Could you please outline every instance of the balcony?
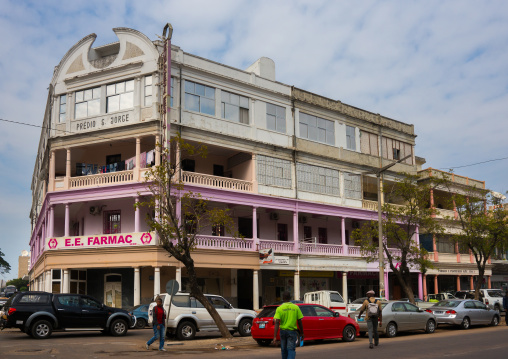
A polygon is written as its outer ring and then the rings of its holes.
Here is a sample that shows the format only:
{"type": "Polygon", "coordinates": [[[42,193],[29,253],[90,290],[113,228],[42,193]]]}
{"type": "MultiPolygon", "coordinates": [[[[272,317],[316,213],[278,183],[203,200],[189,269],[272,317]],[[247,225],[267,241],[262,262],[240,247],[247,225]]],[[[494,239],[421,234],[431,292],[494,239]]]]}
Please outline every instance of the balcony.
{"type": "MultiPolygon", "coordinates": [[[[376,211],[377,213],[378,209],[378,203],[377,201],[363,200],[362,203],[362,208],[367,210],[376,211]]],[[[389,204],[392,206],[396,208],[403,208],[404,206],[405,205],[393,204],[389,204]]]]}
{"type": "Polygon", "coordinates": [[[129,171],[124,171],[83,176],[75,177],[70,177],[69,188],[71,189],[87,187],[93,187],[101,185],[107,185],[124,183],[133,181],[133,170],[127,170],[129,171]]]}
{"type": "Polygon", "coordinates": [[[253,191],[253,185],[251,181],[249,181],[231,178],[215,176],[201,173],[182,171],[182,181],[187,184],[191,184],[196,185],[236,191],[251,192],[253,191]]]}
{"type": "Polygon", "coordinates": [[[455,219],[455,214],[454,210],[440,209],[436,209],[436,218],[445,219],[455,219]]]}
{"type": "Polygon", "coordinates": [[[252,239],[246,239],[225,237],[207,236],[196,236],[196,247],[204,249],[234,250],[241,251],[251,251],[255,250],[254,243],[252,239]]]}

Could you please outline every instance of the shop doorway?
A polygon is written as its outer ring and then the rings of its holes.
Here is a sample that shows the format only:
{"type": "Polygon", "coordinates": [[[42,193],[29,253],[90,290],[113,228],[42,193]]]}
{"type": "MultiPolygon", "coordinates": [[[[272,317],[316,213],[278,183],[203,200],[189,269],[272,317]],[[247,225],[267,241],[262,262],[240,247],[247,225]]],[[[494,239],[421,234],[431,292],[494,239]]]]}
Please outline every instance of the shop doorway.
{"type": "Polygon", "coordinates": [[[104,291],[105,305],[116,308],[122,308],[122,278],[121,274],[106,274],[104,282],[104,291]]]}

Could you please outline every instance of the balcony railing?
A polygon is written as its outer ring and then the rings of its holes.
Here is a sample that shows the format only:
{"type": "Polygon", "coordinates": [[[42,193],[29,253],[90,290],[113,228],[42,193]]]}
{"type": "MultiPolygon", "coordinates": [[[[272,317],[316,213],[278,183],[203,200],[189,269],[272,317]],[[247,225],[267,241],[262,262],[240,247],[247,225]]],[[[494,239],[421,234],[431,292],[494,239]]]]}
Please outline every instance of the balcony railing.
{"type": "Polygon", "coordinates": [[[300,243],[300,250],[302,254],[309,254],[332,255],[343,255],[343,249],[342,245],[323,244],[315,243],[317,244],[307,243],[300,243]]]}
{"type": "Polygon", "coordinates": [[[254,250],[253,245],[253,239],[246,239],[226,237],[206,236],[196,236],[196,244],[197,248],[199,248],[229,250],[250,251],[254,250]]]}
{"type": "Polygon", "coordinates": [[[295,252],[294,249],[294,242],[279,241],[269,240],[260,240],[259,243],[259,249],[268,249],[273,248],[274,252],[283,253],[291,253],[295,252]]]}
{"type": "MultiPolygon", "coordinates": [[[[363,200],[362,203],[362,208],[368,210],[374,211],[378,211],[378,203],[377,201],[363,200]]],[[[389,204],[394,207],[400,207],[398,208],[404,207],[404,205],[394,204],[389,204]]]]}
{"type": "Polygon", "coordinates": [[[441,209],[436,209],[436,218],[447,219],[454,219],[455,217],[455,213],[453,210],[441,209]]]}
{"type": "Polygon", "coordinates": [[[238,179],[222,177],[199,173],[182,171],[182,181],[185,183],[217,188],[225,189],[248,192],[252,192],[253,187],[252,182],[238,179]]]}
{"type": "Polygon", "coordinates": [[[127,171],[123,171],[90,175],[75,177],[70,177],[69,188],[91,187],[99,185],[106,185],[115,184],[133,181],[133,170],[129,170],[127,171]]]}

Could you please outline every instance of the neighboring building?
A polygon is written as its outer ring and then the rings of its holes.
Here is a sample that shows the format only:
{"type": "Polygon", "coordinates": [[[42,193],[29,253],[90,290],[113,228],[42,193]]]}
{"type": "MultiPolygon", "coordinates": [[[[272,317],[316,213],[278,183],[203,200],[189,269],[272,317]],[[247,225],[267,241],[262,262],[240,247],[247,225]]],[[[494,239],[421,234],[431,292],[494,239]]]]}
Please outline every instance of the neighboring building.
{"type": "Polygon", "coordinates": [[[22,255],[18,257],[18,277],[16,278],[28,279],[30,253],[24,249],[21,254],[22,255]]]}
{"type": "MultiPolygon", "coordinates": [[[[376,177],[365,173],[408,155],[408,159],[385,172],[384,185],[389,186],[401,172],[416,173],[414,126],[277,82],[273,60],[262,58],[243,71],[184,52],[178,46],[172,46],[169,120],[172,136],[178,132],[190,143],[206,143],[209,156],[204,160],[182,156],[183,169],[181,176],[186,188],[209,198],[214,206],[230,209],[238,229],[246,239],[225,238],[223,228],[215,227],[199,237],[197,249],[193,253],[200,284],[205,292],[221,294],[238,306],[255,308],[276,301],[286,289],[301,299],[305,292],[318,289],[338,289],[347,297],[360,297],[370,288],[378,289],[378,263],[366,263],[350,239],[350,233],[364,221],[377,220],[377,196],[376,177]],[[258,251],[271,248],[275,251],[275,264],[260,264],[258,251]]],[[[149,194],[142,179],[147,167],[159,164],[160,155],[155,145],[163,139],[162,120],[159,110],[163,79],[161,57],[163,45],[132,29],[116,28],[119,42],[92,48],[96,35],[86,36],[70,49],[55,69],[51,83],[32,183],[33,200],[30,275],[32,288],[57,292],[88,293],[113,306],[130,306],[165,290],[165,282],[175,277],[187,289],[186,270],[158,246],[155,234],[149,233],[143,218],[149,213],[133,207],[136,201],[149,194]]],[[[416,289],[422,297],[421,273],[414,272],[416,289]]],[[[384,279],[388,295],[393,282],[388,268],[384,279]]]]}

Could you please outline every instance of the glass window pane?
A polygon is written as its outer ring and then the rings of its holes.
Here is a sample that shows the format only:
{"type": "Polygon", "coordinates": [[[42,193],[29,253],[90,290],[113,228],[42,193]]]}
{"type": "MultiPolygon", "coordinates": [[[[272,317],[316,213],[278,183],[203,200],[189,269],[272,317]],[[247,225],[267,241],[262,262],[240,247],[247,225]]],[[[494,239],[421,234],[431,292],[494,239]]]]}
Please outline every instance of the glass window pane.
{"type": "Polygon", "coordinates": [[[121,82],[116,84],[116,92],[117,94],[125,92],[125,82],[121,82]]]}
{"type": "MultiPolygon", "coordinates": [[[[146,76],[145,79],[145,86],[152,85],[152,76],[146,76]]],[[[173,79],[171,79],[171,84],[172,86],[173,79]]]]}
{"type": "Polygon", "coordinates": [[[271,115],[267,115],[267,129],[276,131],[276,127],[275,116],[271,115]]]}
{"type": "Polygon", "coordinates": [[[206,87],[206,91],[205,95],[206,97],[211,99],[215,99],[215,89],[210,87],[206,87]]]}
{"type": "Polygon", "coordinates": [[[93,99],[100,99],[101,93],[101,89],[99,86],[98,88],[94,88],[93,91],[93,99]]]}
{"type": "Polygon", "coordinates": [[[107,98],[107,111],[108,113],[112,112],[117,111],[120,109],[120,95],[114,95],[116,96],[111,96],[107,98]]]}
{"type": "Polygon", "coordinates": [[[95,99],[97,100],[92,100],[88,102],[88,116],[94,116],[100,114],[100,99],[95,99]]]}
{"type": "Polygon", "coordinates": [[[309,126],[308,131],[308,139],[316,141],[318,140],[318,134],[317,129],[318,128],[309,126]]]}
{"type": "Polygon", "coordinates": [[[248,109],[242,108],[240,108],[240,122],[246,124],[250,123],[249,122],[249,114],[248,109]]]}
{"type": "Polygon", "coordinates": [[[238,95],[232,94],[230,96],[230,103],[234,105],[239,106],[239,102],[240,98],[238,95]]]}
{"type": "Polygon", "coordinates": [[[197,112],[199,112],[199,97],[188,93],[186,93],[185,96],[185,109],[197,112]]]}
{"type": "Polygon", "coordinates": [[[225,118],[232,121],[239,122],[239,118],[240,114],[239,107],[228,104],[225,104],[225,118]]]}
{"type": "Polygon", "coordinates": [[[304,113],[301,113],[300,111],[299,118],[299,122],[304,124],[308,124],[308,115],[304,113]]]}
{"type": "Polygon", "coordinates": [[[145,96],[151,96],[152,94],[152,86],[149,86],[145,87],[145,96]]]}
{"type": "Polygon", "coordinates": [[[133,106],[133,92],[128,92],[120,95],[120,109],[125,109],[132,108],[133,106]]]}
{"type": "Polygon", "coordinates": [[[79,102],[81,103],[76,103],[75,108],[75,119],[87,117],[87,103],[85,102],[79,102]]]}
{"type": "Polygon", "coordinates": [[[107,88],[107,96],[111,96],[115,94],[116,93],[115,89],[115,85],[114,84],[112,85],[108,85],[107,88]]]}
{"type": "Polygon", "coordinates": [[[205,86],[200,84],[195,84],[195,94],[200,96],[204,96],[205,94],[205,86]]]}
{"type": "Polygon", "coordinates": [[[66,115],[67,114],[63,113],[59,115],[59,122],[65,122],[66,120],[66,115]]]}
{"type": "Polygon", "coordinates": [[[194,94],[194,88],[195,84],[194,83],[189,81],[185,81],[185,92],[194,94]]]}
{"type": "Polygon", "coordinates": [[[70,276],[71,280],[77,280],[78,278],[78,271],[76,270],[71,270],[70,272],[70,276]]]}
{"type": "Polygon", "coordinates": [[[92,89],[89,89],[84,91],[84,98],[85,102],[86,100],[90,100],[94,97],[92,96],[93,94],[92,89]]]}
{"type": "Polygon", "coordinates": [[[201,112],[207,114],[211,115],[215,115],[215,101],[207,98],[201,98],[201,112]]]}
{"type": "Polygon", "coordinates": [[[309,114],[308,119],[309,128],[310,127],[315,127],[313,128],[317,127],[317,118],[314,116],[310,116],[309,114]]]}
{"type": "Polygon", "coordinates": [[[326,121],[326,127],[327,131],[334,131],[334,122],[332,121],[326,121]]]}
{"type": "Polygon", "coordinates": [[[79,273],[79,280],[86,280],[86,274],[87,274],[86,270],[80,270],[79,273]]]}
{"type": "Polygon", "coordinates": [[[61,95],[60,98],[60,104],[66,104],[66,95],[61,95]]]}
{"type": "Polygon", "coordinates": [[[249,99],[246,97],[242,97],[244,96],[240,97],[240,106],[244,108],[249,108],[249,99]]]}
{"type": "Polygon", "coordinates": [[[224,118],[225,118],[225,105],[227,105],[223,102],[221,102],[221,117],[224,118]]]}
{"type": "Polygon", "coordinates": [[[321,142],[326,142],[326,131],[324,129],[320,128],[318,128],[318,140],[321,142]]]}
{"type": "Polygon", "coordinates": [[[335,145],[334,133],[332,132],[327,132],[327,136],[326,143],[331,145],[335,145]]]}
{"type": "Polygon", "coordinates": [[[286,108],[277,106],[276,109],[276,116],[279,118],[285,118],[285,109],[286,108]]]}
{"type": "Polygon", "coordinates": [[[303,123],[300,123],[300,137],[303,138],[308,138],[308,125],[303,123]]]}
{"type": "Polygon", "coordinates": [[[66,110],[66,104],[64,103],[65,104],[61,104],[60,107],[59,113],[61,114],[65,114],[66,110]]]}
{"type": "Polygon", "coordinates": [[[76,92],[76,102],[82,102],[83,100],[83,91],[78,91],[80,92],[76,92]]]}
{"type": "Polygon", "coordinates": [[[125,91],[128,92],[132,92],[134,89],[134,80],[128,80],[130,81],[126,81],[125,86],[125,91]]]}
{"type": "Polygon", "coordinates": [[[321,129],[326,129],[326,124],[325,120],[321,118],[317,118],[318,127],[321,129]]]}
{"type": "Polygon", "coordinates": [[[271,104],[267,103],[267,114],[275,116],[276,114],[276,106],[271,104]]]}
{"type": "Polygon", "coordinates": [[[286,131],[286,124],[285,119],[281,119],[277,118],[277,124],[276,122],[277,128],[276,130],[279,132],[285,133],[286,131]]]}
{"type": "Polygon", "coordinates": [[[229,93],[225,91],[221,91],[221,100],[224,102],[228,102],[229,104],[230,100],[230,95],[229,93]]]}

